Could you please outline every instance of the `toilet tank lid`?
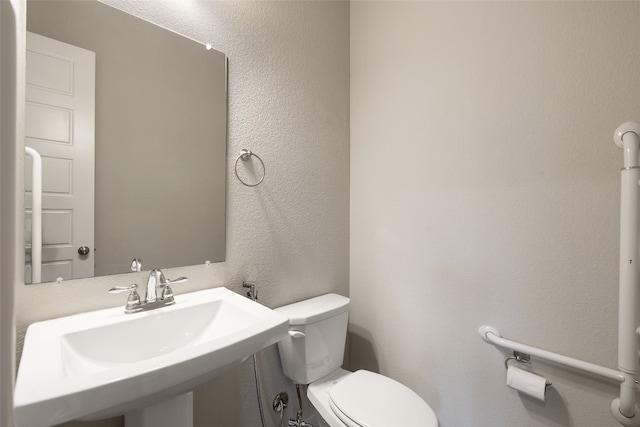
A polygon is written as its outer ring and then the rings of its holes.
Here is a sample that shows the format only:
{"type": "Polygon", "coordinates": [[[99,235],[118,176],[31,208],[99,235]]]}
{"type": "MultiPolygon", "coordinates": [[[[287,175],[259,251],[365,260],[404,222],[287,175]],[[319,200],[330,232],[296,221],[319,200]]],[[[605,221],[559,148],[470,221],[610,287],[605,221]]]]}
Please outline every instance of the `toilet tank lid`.
{"type": "Polygon", "coordinates": [[[289,318],[289,325],[304,325],[314,323],[347,311],[349,307],[349,298],[337,294],[331,293],[276,308],[275,311],[289,318]]]}

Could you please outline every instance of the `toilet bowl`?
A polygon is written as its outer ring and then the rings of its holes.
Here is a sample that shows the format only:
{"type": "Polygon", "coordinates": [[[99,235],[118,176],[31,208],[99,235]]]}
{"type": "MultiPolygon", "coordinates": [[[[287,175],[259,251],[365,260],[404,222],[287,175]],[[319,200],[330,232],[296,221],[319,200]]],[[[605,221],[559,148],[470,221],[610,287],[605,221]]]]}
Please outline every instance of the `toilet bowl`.
{"type": "Polygon", "coordinates": [[[332,427],[396,427],[403,426],[426,427],[438,427],[438,421],[434,412],[422,398],[406,386],[392,379],[376,373],[364,370],[350,372],[341,368],[344,354],[348,317],[349,299],[336,294],[327,294],[275,309],[289,319],[289,335],[278,343],[284,374],[296,383],[308,385],[307,396],[322,418],[332,427]]]}

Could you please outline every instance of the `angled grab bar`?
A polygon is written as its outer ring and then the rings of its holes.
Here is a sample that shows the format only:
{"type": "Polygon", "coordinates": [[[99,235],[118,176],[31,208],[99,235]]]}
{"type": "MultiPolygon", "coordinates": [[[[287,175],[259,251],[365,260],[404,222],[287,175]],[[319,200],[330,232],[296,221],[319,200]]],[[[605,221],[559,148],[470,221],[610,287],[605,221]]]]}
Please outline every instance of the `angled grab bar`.
{"type": "Polygon", "coordinates": [[[481,326],[478,331],[484,341],[497,346],[528,354],[535,357],[580,371],[586,372],[596,376],[616,382],[620,384],[625,381],[625,377],[622,372],[614,369],[604,367],[588,362],[566,356],[546,350],[503,338],[500,332],[495,328],[488,326],[481,326]]]}

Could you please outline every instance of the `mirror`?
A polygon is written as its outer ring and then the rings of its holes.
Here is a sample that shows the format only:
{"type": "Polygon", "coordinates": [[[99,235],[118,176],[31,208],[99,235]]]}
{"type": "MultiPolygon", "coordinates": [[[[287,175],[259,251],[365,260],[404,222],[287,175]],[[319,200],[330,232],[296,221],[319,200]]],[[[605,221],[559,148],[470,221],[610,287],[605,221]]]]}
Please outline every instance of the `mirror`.
{"type": "MultiPolygon", "coordinates": [[[[42,281],[116,274],[130,271],[132,258],[140,258],[145,269],[173,267],[223,261],[225,257],[226,117],[226,56],[199,43],[94,0],[81,1],[29,0],[27,4],[27,27],[28,33],[27,50],[27,145],[41,151],[43,180],[42,249],[42,281]],[[94,101],[72,101],[73,107],[48,102],[70,94],[80,99],[85,82],[94,79],[94,101]],[[94,75],[84,78],[83,62],[66,51],[56,51],[59,41],[62,49],[76,49],[80,58],[93,55],[94,75]],[[93,226],[95,242],[73,241],[93,226]],[[84,204],[95,211],[85,220],[79,211],[84,204]],[[89,190],[89,202],[75,202],[83,190],[89,190]],[[82,163],[82,154],[95,151],[95,160],[82,163]],[[82,148],[87,136],[96,138],[89,148],[82,148]],[[53,87],[46,86],[44,81],[52,81],[53,87]],[[86,103],[89,114],[80,108],[86,103]],[[84,126],[84,116],[90,117],[84,126]]],[[[27,159],[25,180],[27,279],[31,277],[30,259],[31,247],[31,160],[27,159]]]]}

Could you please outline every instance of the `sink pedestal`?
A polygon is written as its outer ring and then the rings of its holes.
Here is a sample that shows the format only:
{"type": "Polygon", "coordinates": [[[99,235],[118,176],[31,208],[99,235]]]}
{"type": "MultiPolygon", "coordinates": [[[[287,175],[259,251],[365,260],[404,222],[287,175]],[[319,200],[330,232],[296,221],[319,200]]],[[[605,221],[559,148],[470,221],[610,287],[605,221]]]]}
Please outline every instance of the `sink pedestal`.
{"type": "Polygon", "coordinates": [[[193,393],[189,392],[160,402],[155,405],[129,412],[125,416],[125,427],[193,427],[193,393]]]}

